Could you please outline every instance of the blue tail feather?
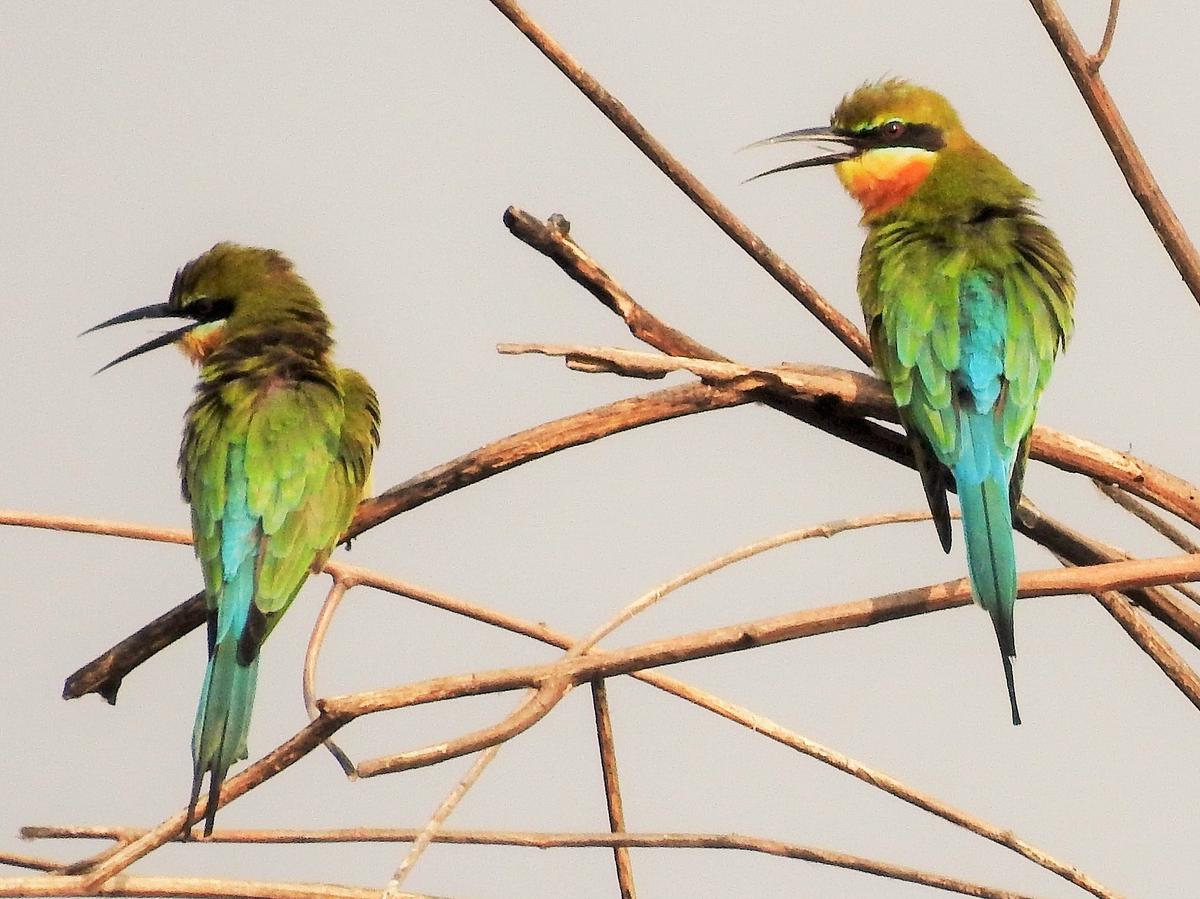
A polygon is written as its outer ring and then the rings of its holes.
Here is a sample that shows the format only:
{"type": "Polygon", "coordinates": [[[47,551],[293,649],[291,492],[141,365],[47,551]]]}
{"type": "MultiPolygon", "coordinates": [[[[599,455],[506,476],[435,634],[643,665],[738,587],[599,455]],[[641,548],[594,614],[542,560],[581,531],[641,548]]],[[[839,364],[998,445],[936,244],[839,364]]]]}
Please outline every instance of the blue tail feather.
{"type": "Polygon", "coordinates": [[[236,640],[228,639],[217,643],[209,660],[193,733],[193,784],[186,827],[191,823],[205,773],[209,775],[209,796],[205,817],[205,836],[212,833],[220,788],[231,765],[247,756],[247,738],[254,699],[258,665],[257,655],[247,666],[239,661],[236,640]]]}
{"type": "Polygon", "coordinates": [[[995,424],[992,415],[963,411],[961,432],[963,440],[960,457],[954,468],[961,510],[971,584],[975,599],[991,616],[1002,656],[1014,724],[1020,724],[1011,661],[1016,654],[1013,621],[1017,577],[1008,481],[1012,462],[1001,456],[995,436],[995,424]]]}

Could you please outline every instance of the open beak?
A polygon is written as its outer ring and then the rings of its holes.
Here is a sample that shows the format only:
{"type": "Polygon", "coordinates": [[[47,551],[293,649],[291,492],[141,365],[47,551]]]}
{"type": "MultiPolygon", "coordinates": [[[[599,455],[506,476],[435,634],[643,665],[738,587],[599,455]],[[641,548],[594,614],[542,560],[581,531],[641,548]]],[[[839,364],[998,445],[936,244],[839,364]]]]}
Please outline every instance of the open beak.
{"type": "MultiPolygon", "coordinates": [[[[81,336],[109,326],[147,319],[162,318],[185,318],[167,303],[160,303],[134,309],[111,318],[82,332],[81,336]]],[[[185,325],[160,335],[123,354],[97,370],[98,374],[122,362],[155,349],[174,343],[191,330],[203,322],[193,321],[185,325]]]]}
{"type": "Polygon", "coordinates": [[[852,159],[861,154],[866,148],[859,137],[850,132],[828,126],[821,126],[785,132],[750,144],[746,149],[783,143],[802,142],[843,145],[847,149],[834,151],[825,155],[813,157],[782,165],[760,173],[746,180],[752,181],[770,174],[797,169],[834,164],[852,159]]]}

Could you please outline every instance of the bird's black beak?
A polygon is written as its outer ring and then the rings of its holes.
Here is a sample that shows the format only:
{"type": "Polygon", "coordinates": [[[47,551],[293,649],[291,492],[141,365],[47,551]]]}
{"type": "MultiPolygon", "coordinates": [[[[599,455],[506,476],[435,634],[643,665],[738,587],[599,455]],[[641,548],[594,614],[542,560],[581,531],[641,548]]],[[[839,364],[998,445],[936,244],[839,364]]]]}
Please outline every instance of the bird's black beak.
{"type": "Polygon", "coordinates": [[[867,149],[860,138],[852,132],[829,126],[821,126],[790,131],[752,143],[746,149],[790,142],[829,143],[844,145],[846,149],[781,165],[758,174],[747,180],[752,181],[770,174],[797,169],[834,164],[855,158],[867,149]]]}
{"type": "MultiPolygon", "coordinates": [[[[147,319],[162,318],[181,318],[186,317],[168,303],[160,303],[137,308],[113,317],[82,332],[81,336],[109,326],[147,319]]],[[[97,370],[98,374],[122,362],[155,349],[172,344],[202,322],[193,320],[186,325],[160,335],[123,354],[97,370]]]]}

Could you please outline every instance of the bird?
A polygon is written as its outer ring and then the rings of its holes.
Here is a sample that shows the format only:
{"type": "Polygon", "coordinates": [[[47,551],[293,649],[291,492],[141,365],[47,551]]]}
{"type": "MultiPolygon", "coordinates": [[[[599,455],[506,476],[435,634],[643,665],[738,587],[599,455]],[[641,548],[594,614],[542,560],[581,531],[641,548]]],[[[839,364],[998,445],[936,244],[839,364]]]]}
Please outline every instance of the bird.
{"type": "Polygon", "coordinates": [[[774,167],[754,177],[831,164],[843,187],[860,204],[866,236],[860,256],[857,287],[876,370],[889,385],[911,446],[941,544],[949,553],[952,539],[947,491],[952,483],[958,493],[973,599],[990,614],[1001,653],[1013,725],[1021,724],[1011,663],[1016,653],[1013,616],[1018,581],[1011,521],[1021,498],[1030,437],[1040,399],[1056,358],[1073,333],[1075,288],[1073,268],[1061,244],[1034,209],[1034,191],[968,133],[945,96],[900,78],[865,83],[842,99],[826,127],[805,128],[773,136],[750,146],[799,142],[824,144],[825,154],[774,167]]]}
{"type": "Polygon", "coordinates": [[[331,325],[316,294],[279,251],[221,242],[177,270],[167,302],[140,307],[97,324],[91,331],[133,321],[164,318],[187,319],[187,323],[150,340],[110,362],[101,371],[155,349],[175,343],[200,368],[194,399],[187,411],[178,462],[184,499],[190,504],[195,553],[202,567],[207,611],[208,660],[192,737],[193,778],[184,835],[190,834],[204,778],[209,782],[204,835],[212,833],[221,786],[232,764],[245,758],[261,647],[310,574],[319,571],[343,535],[368,487],[371,465],[379,440],[380,408],[372,387],[360,373],[333,364],[331,325]]]}

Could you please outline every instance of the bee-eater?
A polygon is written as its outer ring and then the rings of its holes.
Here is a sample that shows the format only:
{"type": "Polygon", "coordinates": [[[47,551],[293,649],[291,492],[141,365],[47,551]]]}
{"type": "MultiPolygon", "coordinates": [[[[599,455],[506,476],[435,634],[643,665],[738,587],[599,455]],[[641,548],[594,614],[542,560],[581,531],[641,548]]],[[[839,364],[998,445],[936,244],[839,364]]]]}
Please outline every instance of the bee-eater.
{"type": "Polygon", "coordinates": [[[1013,679],[1016,568],[1011,515],[1020,500],[1029,439],[1039,401],[1057,354],[1073,332],[1073,270],[1059,242],[1031,208],[1034,192],[965,131],[953,107],[938,93],[895,78],[864,85],[843,99],[826,127],[809,128],[770,137],[761,144],[801,141],[839,145],[836,152],[783,165],[761,174],[832,164],[843,186],[861,204],[867,236],[860,256],[858,288],[876,368],[890,386],[912,446],[942,547],[949,552],[952,539],[946,493],[950,475],[958,492],[974,599],[990,614],[1000,646],[1014,725],[1020,723],[1013,679]]]}
{"type": "Polygon", "coordinates": [[[245,758],[261,646],[311,573],[319,571],[349,524],[366,489],[373,455],[378,444],[379,407],[373,390],[360,373],[333,365],[329,322],[315,293],[278,251],[221,242],[177,271],[167,302],[136,309],[105,321],[96,328],[145,319],[178,318],[191,321],[127,352],[104,368],[176,342],[201,369],[195,397],[187,412],[179,460],[183,497],[190,503],[195,552],[202,566],[208,612],[208,663],[192,738],[193,782],[185,832],[190,826],[205,774],[210,775],[205,835],[212,831],[220,787],[232,763],[245,758]]]}

